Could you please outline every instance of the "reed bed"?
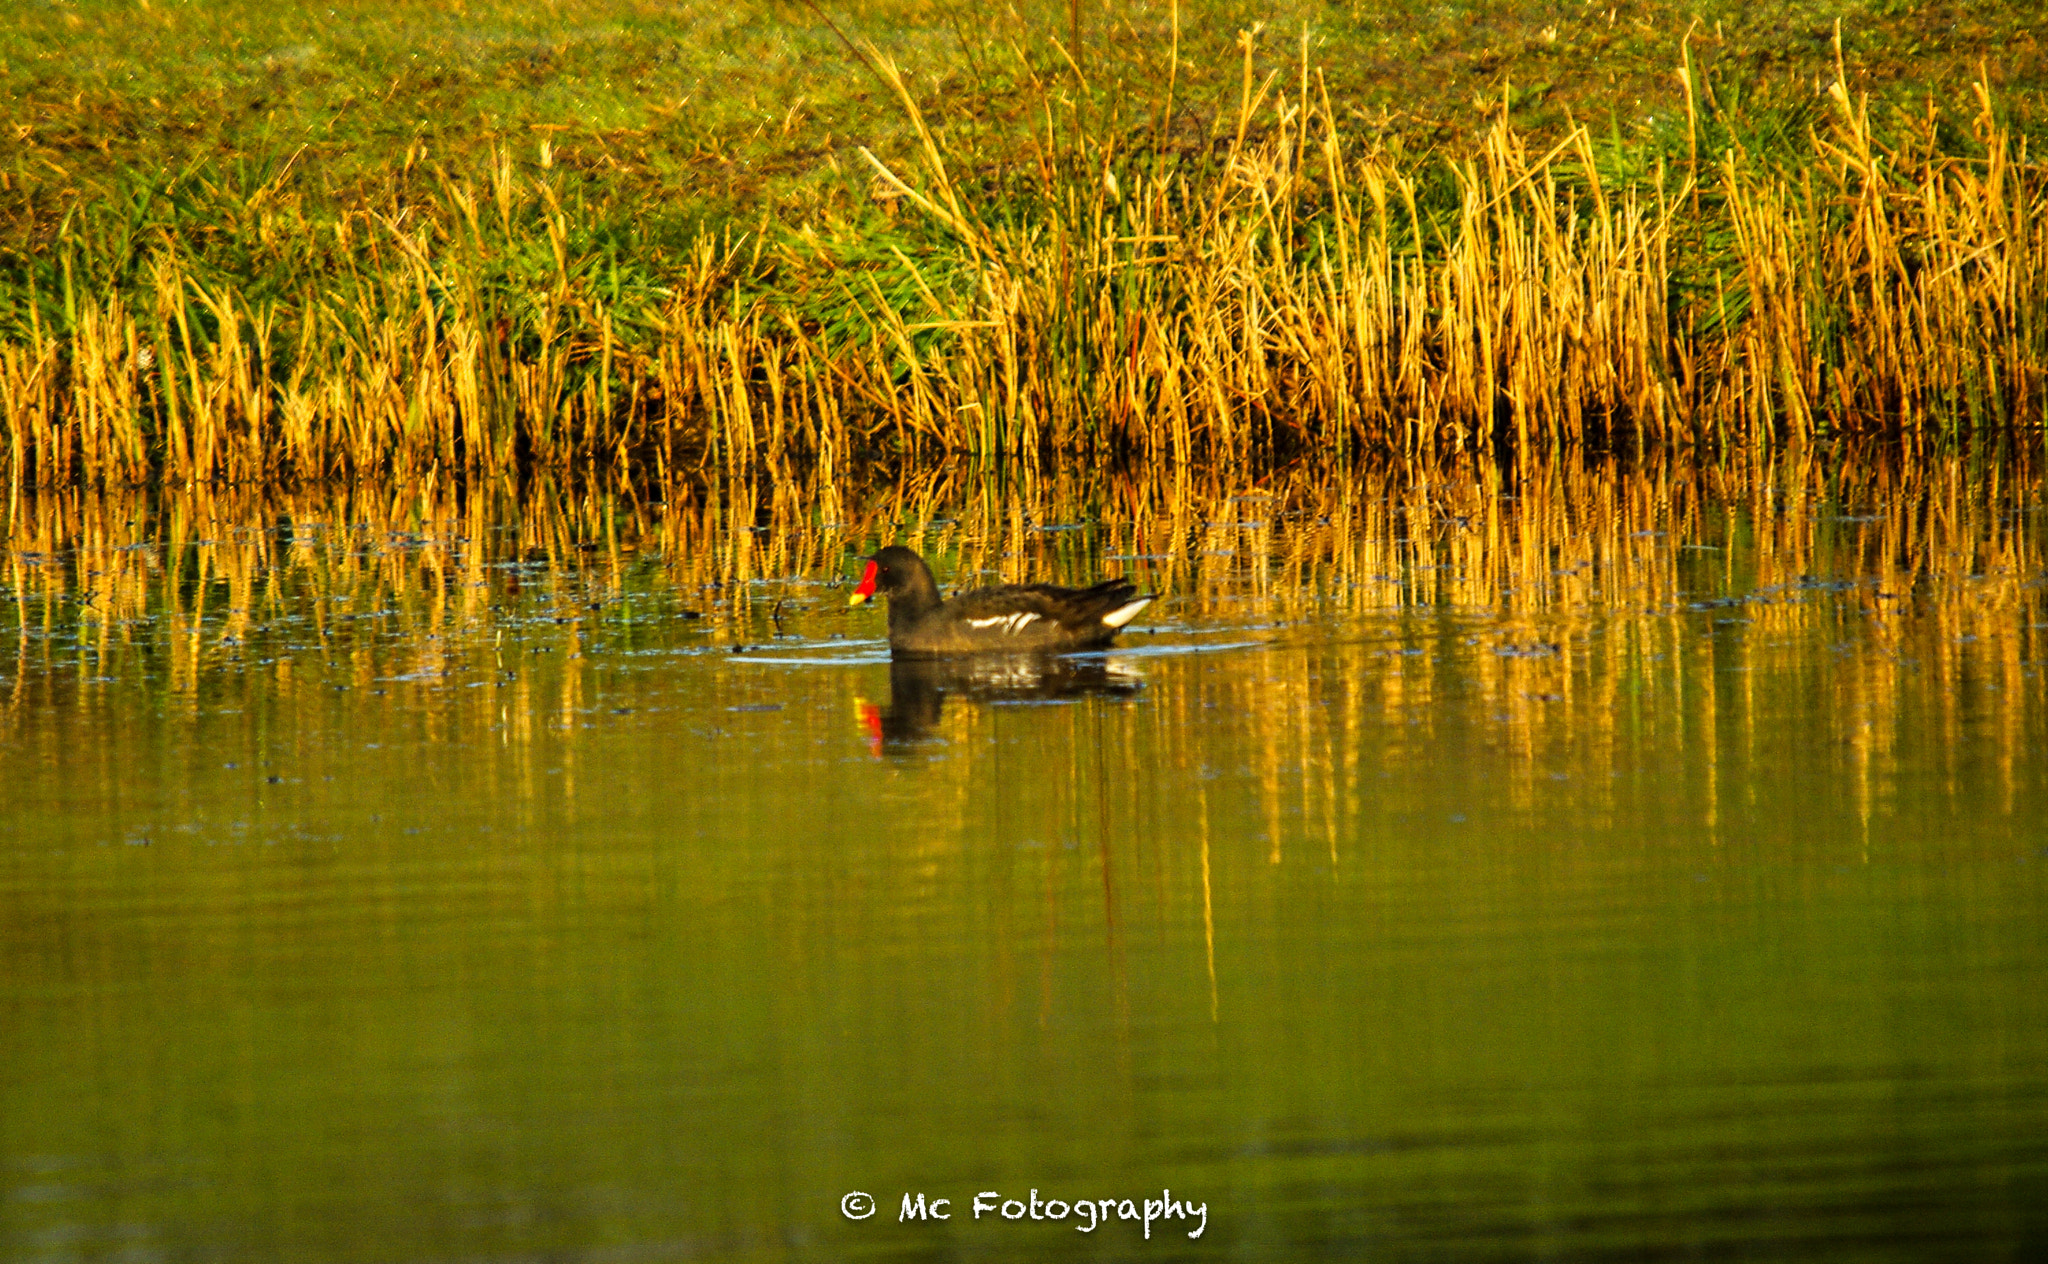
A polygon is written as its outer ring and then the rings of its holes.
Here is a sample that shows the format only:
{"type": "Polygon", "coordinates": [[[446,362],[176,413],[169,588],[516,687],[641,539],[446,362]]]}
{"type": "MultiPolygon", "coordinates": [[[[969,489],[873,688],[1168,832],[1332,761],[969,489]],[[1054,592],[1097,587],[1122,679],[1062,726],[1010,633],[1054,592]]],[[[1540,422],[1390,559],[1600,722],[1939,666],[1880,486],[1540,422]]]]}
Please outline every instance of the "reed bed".
{"type": "Polygon", "coordinates": [[[1962,113],[1969,141],[1940,121],[1884,137],[1838,73],[1828,119],[1793,152],[1758,153],[1696,118],[1692,158],[1631,172],[1627,153],[1577,125],[1539,143],[1500,117],[1469,156],[1421,163],[1349,135],[1306,54],[1290,75],[1256,75],[1248,36],[1236,114],[1210,144],[1189,146],[1134,112],[1085,129],[1048,130],[1035,162],[1007,165],[935,130],[903,73],[877,53],[869,62],[912,123],[915,151],[893,160],[862,152],[898,230],[888,241],[761,223],[701,229],[677,264],[649,275],[588,222],[606,214],[542,154],[531,164],[502,149],[486,171],[452,173],[408,157],[408,179],[329,223],[295,200],[286,178],[188,211],[215,221],[183,236],[82,228],[59,240],[61,293],[16,296],[0,335],[0,404],[10,481],[20,485],[295,482],[386,474],[406,483],[524,471],[705,470],[785,482],[813,469],[830,481],[849,460],[958,453],[1035,463],[1120,458],[1182,466],[1288,453],[1524,451],[1590,445],[1762,448],[1837,433],[1942,434],[2040,425],[2048,360],[2048,180],[1981,87],[1962,113]],[[194,243],[225,238],[252,243],[238,268],[194,243]]]}

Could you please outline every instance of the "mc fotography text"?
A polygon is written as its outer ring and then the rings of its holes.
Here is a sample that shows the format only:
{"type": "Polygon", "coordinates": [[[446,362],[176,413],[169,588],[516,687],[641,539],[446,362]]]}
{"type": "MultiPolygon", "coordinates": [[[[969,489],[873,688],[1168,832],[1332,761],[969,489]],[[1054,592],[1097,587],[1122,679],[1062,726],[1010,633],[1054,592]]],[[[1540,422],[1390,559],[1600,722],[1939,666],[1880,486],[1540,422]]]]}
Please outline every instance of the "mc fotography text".
{"type": "MultiPolygon", "coordinates": [[[[1176,1222],[1174,1228],[1194,1220],[1195,1226],[1186,1233],[1189,1238],[1201,1238],[1207,1223],[1207,1204],[1173,1199],[1170,1189],[1163,1189],[1159,1199],[1043,1199],[1035,1187],[1025,1199],[1005,1198],[999,1191],[981,1191],[966,1202],[973,1219],[1070,1222],[1078,1232],[1089,1233],[1112,1219],[1142,1223],[1144,1237],[1150,1239],[1155,1223],[1176,1222]]],[[[953,1199],[943,1198],[930,1199],[922,1192],[903,1194],[897,1221],[954,1219],[953,1199]]],[[[851,1191],[841,1199],[841,1212],[850,1220],[867,1220],[879,1210],[875,1198],[862,1191],[851,1191]]]]}

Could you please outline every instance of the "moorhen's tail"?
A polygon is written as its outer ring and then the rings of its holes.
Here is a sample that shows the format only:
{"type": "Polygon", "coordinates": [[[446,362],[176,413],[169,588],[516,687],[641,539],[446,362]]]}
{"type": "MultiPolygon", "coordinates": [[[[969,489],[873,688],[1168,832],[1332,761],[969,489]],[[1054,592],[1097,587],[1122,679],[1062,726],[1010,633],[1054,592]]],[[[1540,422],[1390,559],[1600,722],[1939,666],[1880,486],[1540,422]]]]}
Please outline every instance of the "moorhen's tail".
{"type": "Polygon", "coordinates": [[[1062,592],[1060,622],[1067,626],[1081,628],[1106,627],[1113,630],[1121,630],[1151,603],[1153,595],[1140,595],[1134,585],[1125,578],[1101,582],[1084,589],[1062,592]]]}

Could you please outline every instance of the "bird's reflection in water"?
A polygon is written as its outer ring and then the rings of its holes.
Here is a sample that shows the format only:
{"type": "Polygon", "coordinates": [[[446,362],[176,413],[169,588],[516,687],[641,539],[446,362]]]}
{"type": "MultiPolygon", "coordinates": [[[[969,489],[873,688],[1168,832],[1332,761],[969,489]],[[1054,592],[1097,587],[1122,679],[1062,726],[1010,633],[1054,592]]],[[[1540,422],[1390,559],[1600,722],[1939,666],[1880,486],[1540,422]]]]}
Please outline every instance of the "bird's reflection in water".
{"type": "Polygon", "coordinates": [[[1137,693],[1143,683],[1133,669],[1112,659],[1096,657],[1012,656],[984,655],[951,659],[891,661],[890,668],[890,698],[886,707],[862,700],[857,703],[857,716],[874,755],[902,749],[935,733],[947,698],[952,695],[980,704],[1054,702],[1093,696],[1123,697],[1137,693]]]}

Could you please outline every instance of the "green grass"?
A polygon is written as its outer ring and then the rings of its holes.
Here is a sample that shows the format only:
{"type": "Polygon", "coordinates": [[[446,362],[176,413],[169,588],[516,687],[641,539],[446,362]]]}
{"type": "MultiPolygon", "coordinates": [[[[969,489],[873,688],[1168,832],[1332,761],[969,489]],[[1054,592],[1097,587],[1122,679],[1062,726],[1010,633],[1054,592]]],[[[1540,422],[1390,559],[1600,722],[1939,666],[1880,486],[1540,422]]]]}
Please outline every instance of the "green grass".
{"type": "MultiPolygon", "coordinates": [[[[731,164],[733,189],[755,194],[801,178],[814,159],[876,134],[878,93],[808,7],[785,1],[743,6],[634,0],[424,2],[419,0],[336,0],[306,5],[225,0],[14,0],[0,40],[0,114],[29,154],[159,164],[315,148],[324,168],[342,179],[380,172],[416,138],[448,158],[547,128],[586,159],[659,183],[688,172],[696,181],[731,164]]],[[[2006,96],[2039,89],[2047,72],[2035,5],[2005,1],[1823,4],[1802,0],[1684,3],[1195,3],[1182,13],[1182,84],[1197,114],[1234,90],[1236,32],[1263,24],[1270,66],[1291,64],[1304,27],[1337,96],[1396,136],[1446,141],[1468,131],[1510,82],[1528,118],[1613,118],[1623,129],[1654,125],[1680,105],[1670,71],[1689,27],[1702,65],[1746,93],[1811,95],[1832,65],[1831,37],[1839,20],[1857,88],[1910,102],[1925,90],[1952,97],[1983,63],[2006,96]]],[[[984,6],[884,0],[851,10],[825,6],[843,29],[912,68],[930,92],[962,102],[961,120],[1016,121],[1033,103],[1004,100],[1030,72],[1051,72],[1071,31],[1065,4],[1014,4],[990,19],[984,6]]],[[[1152,3],[1082,6],[1082,60],[1097,91],[1151,87],[1166,55],[1169,7],[1152,3]]]]}
{"type": "MultiPolygon", "coordinates": [[[[0,245],[9,255],[48,244],[68,216],[104,214],[114,202],[137,231],[179,227],[213,197],[246,198],[273,184],[300,194],[315,219],[382,196],[424,163],[473,171],[503,144],[524,164],[537,164],[545,141],[558,168],[600,185],[650,262],[706,224],[840,227],[871,215],[858,145],[902,153],[907,131],[896,105],[807,7],[786,1],[747,5],[606,0],[333,0],[307,5],[239,0],[11,0],[0,48],[0,245]]],[[[1195,3],[1183,11],[1174,137],[1191,145],[1235,113],[1238,31],[1263,25],[1258,69],[1287,72],[1303,36],[1351,133],[1408,152],[1461,148],[1505,99],[1524,129],[1556,129],[1569,116],[1654,153],[1683,150],[1685,113],[1675,74],[1683,35],[1724,108],[1760,141],[1803,132],[1830,77],[1838,19],[1855,90],[1875,93],[1883,113],[1962,99],[1981,62],[1995,91],[2034,129],[2048,65],[2032,3],[1552,3],[1195,3]]],[[[1070,43],[1073,15],[1065,4],[1024,3],[998,11],[957,2],[885,1],[824,12],[906,68],[947,142],[1018,162],[1047,119],[1035,79],[1053,88],[1055,129],[1101,124],[1113,111],[1149,127],[1171,43],[1167,4],[1087,4],[1080,7],[1082,91],[1054,43],[1070,43]]]]}

